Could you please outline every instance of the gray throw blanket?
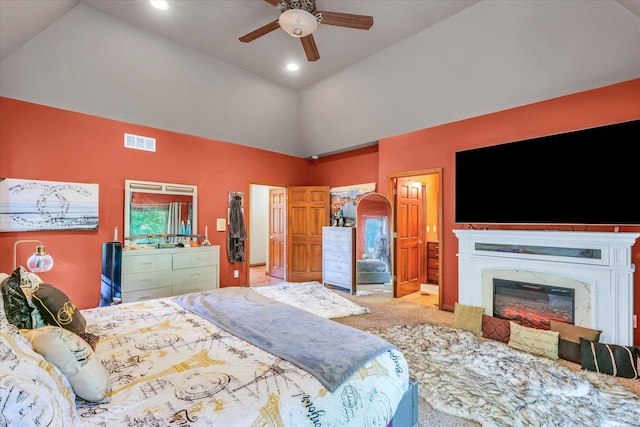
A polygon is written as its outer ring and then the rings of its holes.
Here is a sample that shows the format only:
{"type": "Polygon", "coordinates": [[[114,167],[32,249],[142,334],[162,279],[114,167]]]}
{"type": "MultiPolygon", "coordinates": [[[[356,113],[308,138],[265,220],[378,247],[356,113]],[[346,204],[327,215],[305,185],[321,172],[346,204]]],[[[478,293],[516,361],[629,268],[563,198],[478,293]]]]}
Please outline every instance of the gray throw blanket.
{"type": "Polygon", "coordinates": [[[315,377],[328,389],[333,392],[364,364],[380,354],[396,347],[384,339],[348,326],[335,322],[264,296],[247,287],[229,287],[216,290],[187,294],[171,298],[174,302],[188,310],[208,320],[215,325],[232,334],[307,371],[315,377]]]}

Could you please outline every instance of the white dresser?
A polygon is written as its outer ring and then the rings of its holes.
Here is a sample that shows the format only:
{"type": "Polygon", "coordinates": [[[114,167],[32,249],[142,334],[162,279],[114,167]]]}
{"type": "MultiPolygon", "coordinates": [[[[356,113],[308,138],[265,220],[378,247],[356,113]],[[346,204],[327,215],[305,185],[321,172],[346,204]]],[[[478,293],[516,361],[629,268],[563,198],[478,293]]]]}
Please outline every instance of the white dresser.
{"type": "Polygon", "coordinates": [[[203,247],[193,247],[162,249],[136,250],[122,250],[122,258],[121,289],[122,302],[131,302],[214,289],[219,287],[219,246],[207,246],[203,247]]]}
{"type": "Polygon", "coordinates": [[[354,257],[355,253],[355,228],[351,227],[323,227],[323,283],[339,287],[348,289],[352,295],[356,290],[354,257]]]}

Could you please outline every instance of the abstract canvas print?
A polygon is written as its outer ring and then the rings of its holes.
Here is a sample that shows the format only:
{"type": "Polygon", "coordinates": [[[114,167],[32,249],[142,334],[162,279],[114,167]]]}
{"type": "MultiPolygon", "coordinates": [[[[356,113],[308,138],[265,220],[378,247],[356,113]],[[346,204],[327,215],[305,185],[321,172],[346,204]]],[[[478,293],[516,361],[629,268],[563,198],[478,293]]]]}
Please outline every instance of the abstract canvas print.
{"type": "Polygon", "coordinates": [[[0,232],[21,231],[64,230],[94,230],[98,228],[98,184],[76,183],[34,180],[7,178],[0,178],[0,232]]]}

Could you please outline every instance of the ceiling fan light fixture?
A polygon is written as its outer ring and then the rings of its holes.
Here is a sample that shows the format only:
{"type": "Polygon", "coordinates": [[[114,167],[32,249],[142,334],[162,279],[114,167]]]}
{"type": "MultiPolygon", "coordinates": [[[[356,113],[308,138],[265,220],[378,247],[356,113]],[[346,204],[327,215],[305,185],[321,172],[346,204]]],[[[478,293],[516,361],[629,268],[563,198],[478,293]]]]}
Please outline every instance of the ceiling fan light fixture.
{"type": "Polygon", "coordinates": [[[282,29],[290,35],[298,38],[307,36],[313,33],[317,29],[318,23],[316,17],[312,14],[306,11],[299,9],[290,9],[281,13],[279,20],[279,24],[282,29]]]}

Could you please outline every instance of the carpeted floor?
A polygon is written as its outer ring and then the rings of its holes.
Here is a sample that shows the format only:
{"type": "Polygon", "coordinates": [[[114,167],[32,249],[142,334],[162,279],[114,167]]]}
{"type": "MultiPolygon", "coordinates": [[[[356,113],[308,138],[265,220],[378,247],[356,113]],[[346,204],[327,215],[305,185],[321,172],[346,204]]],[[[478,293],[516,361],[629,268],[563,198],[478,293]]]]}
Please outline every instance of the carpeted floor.
{"type": "MultiPolygon", "coordinates": [[[[454,316],[452,312],[438,310],[435,306],[431,306],[414,303],[406,300],[382,298],[374,296],[358,296],[335,290],[340,295],[370,310],[371,313],[334,319],[335,321],[363,330],[375,328],[382,329],[400,325],[413,326],[424,323],[453,326],[454,316]]],[[[425,399],[419,398],[419,419],[415,427],[426,427],[430,426],[447,427],[462,427],[479,426],[479,423],[450,415],[434,410],[425,399]]],[[[617,381],[640,395],[640,381],[621,378],[617,381]]],[[[570,369],[577,370],[582,368],[578,365],[561,360],[559,362],[570,369]]]]}

